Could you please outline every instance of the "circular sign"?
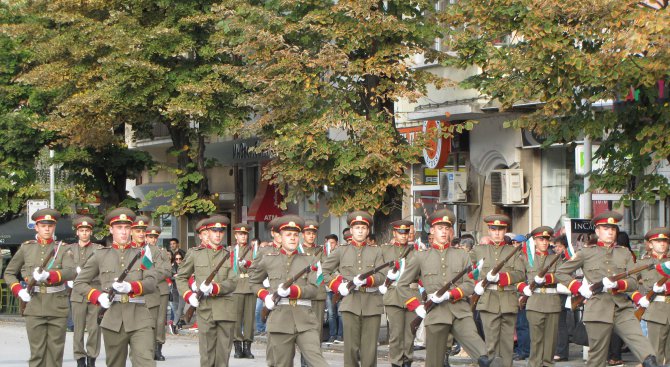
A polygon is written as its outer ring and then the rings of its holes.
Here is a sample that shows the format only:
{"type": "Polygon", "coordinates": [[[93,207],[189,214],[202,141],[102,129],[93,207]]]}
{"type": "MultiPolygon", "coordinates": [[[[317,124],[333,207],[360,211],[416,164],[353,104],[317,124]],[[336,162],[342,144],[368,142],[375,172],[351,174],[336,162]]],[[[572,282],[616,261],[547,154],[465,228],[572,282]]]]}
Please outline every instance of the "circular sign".
{"type": "Polygon", "coordinates": [[[441,127],[442,121],[434,120],[426,120],[423,125],[423,133],[428,135],[429,139],[426,146],[423,151],[423,156],[427,167],[433,169],[443,167],[447,162],[451,147],[450,140],[442,136],[442,129],[441,127]]]}

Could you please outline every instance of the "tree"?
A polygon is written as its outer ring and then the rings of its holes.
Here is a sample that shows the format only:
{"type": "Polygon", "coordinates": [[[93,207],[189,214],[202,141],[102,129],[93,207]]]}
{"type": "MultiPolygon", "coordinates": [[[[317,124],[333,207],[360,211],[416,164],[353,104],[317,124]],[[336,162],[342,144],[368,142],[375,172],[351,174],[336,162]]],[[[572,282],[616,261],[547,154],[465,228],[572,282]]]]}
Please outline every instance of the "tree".
{"type": "Polygon", "coordinates": [[[447,63],[458,66],[478,65],[482,72],[464,82],[464,86],[477,88],[485,94],[500,101],[505,110],[520,101],[536,101],[541,103],[536,112],[510,122],[507,126],[534,130],[548,136],[546,144],[570,142],[588,136],[601,144],[595,155],[606,163],[603,168],[592,173],[592,186],[615,192],[627,191],[624,202],[633,199],[655,200],[655,194],[664,200],[670,192],[668,180],[656,174],[654,168],[660,163],[670,158],[670,109],[668,103],[668,61],[670,57],[670,17],[666,1],[650,2],[602,0],[586,2],[564,2],[528,0],[461,1],[443,14],[442,20],[452,40],[452,48],[458,54],[447,63]],[[599,111],[598,106],[607,101],[613,102],[615,107],[599,111]],[[657,10],[646,5],[655,3],[657,10]]]}

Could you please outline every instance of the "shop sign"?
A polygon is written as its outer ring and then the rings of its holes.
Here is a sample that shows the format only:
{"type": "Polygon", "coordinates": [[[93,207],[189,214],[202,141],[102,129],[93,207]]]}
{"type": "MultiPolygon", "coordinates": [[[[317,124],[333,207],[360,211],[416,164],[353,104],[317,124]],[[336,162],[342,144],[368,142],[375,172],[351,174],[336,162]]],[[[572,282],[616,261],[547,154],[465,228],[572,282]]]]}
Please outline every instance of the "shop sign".
{"type": "Polygon", "coordinates": [[[436,120],[426,120],[423,125],[423,132],[431,139],[427,141],[427,145],[423,152],[424,160],[428,168],[442,168],[447,162],[451,147],[451,139],[443,137],[443,127],[448,127],[449,122],[436,120]]]}

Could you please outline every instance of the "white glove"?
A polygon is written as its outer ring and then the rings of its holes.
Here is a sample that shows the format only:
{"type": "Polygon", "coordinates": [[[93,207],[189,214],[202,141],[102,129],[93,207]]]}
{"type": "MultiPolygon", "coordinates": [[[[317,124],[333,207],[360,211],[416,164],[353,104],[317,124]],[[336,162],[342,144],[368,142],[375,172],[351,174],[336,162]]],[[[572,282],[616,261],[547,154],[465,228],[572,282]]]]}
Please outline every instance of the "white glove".
{"type": "Polygon", "coordinates": [[[283,288],[283,283],[278,286],[277,293],[280,297],[284,298],[289,297],[290,293],[290,289],[288,288],[283,288]]]}
{"type": "Polygon", "coordinates": [[[378,287],[379,292],[383,295],[387,293],[388,288],[384,285],[386,284],[383,284],[378,287]]]}
{"type": "Polygon", "coordinates": [[[523,294],[527,297],[531,297],[533,293],[530,288],[529,286],[528,286],[523,289],[523,294]]]}
{"type": "Polygon", "coordinates": [[[273,295],[274,294],[269,294],[265,297],[264,302],[265,306],[268,310],[272,310],[275,306],[275,304],[273,300],[272,301],[273,295]]]}
{"type": "Polygon", "coordinates": [[[593,293],[590,288],[590,284],[586,281],[584,281],[578,290],[581,295],[587,299],[589,299],[591,296],[592,298],[593,293]]]}
{"type": "Polygon", "coordinates": [[[202,282],[200,286],[199,285],[199,290],[202,291],[204,296],[209,296],[212,294],[213,290],[213,285],[211,282],[208,286],[206,283],[207,282],[202,282]]]}
{"type": "Polygon", "coordinates": [[[617,287],[617,282],[615,281],[611,281],[608,277],[604,277],[602,280],[604,290],[612,289],[616,289],[617,287]]]}
{"type": "Polygon", "coordinates": [[[265,288],[269,288],[270,287],[270,283],[269,278],[266,277],[263,281],[262,283],[265,288]]]}
{"type": "Polygon", "coordinates": [[[426,311],[424,305],[420,305],[415,309],[415,313],[420,317],[425,319],[426,315],[426,311]]]}
{"type": "Polygon", "coordinates": [[[39,267],[38,267],[34,269],[33,274],[33,278],[34,278],[36,282],[43,282],[47,281],[49,277],[49,273],[46,271],[39,272],[39,267]]]}
{"type": "Polygon", "coordinates": [[[132,290],[131,284],[125,281],[121,282],[116,281],[112,284],[112,288],[118,292],[118,293],[127,294],[131,292],[132,290]]]}
{"type": "Polygon", "coordinates": [[[81,267],[77,266],[76,268],[76,272],[78,275],[81,271],[81,267]]]}
{"type": "Polygon", "coordinates": [[[492,271],[488,271],[487,276],[486,275],[488,282],[492,283],[496,283],[498,282],[500,278],[499,273],[497,273],[494,275],[493,276],[492,271]]]}
{"type": "Polygon", "coordinates": [[[650,302],[647,298],[646,296],[640,299],[638,303],[639,306],[644,308],[648,308],[650,304],[650,302]]]}
{"type": "Polygon", "coordinates": [[[98,298],[98,300],[97,300],[101,307],[107,309],[111,306],[111,300],[109,299],[109,295],[106,293],[102,293],[98,298]]]}
{"type": "Polygon", "coordinates": [[[240,268],[245,267],[246,263],[246,261],[244,260],[239,260],[238,263],[238,265],[240,268]]]}
{"type": "Polygon", "coordinates": [[[197,308],[199,305],[199,301],[196,294],[191,294],[188,299],[188,303],[193,307],[197,308]]]}
{"type": "Polygon", "coordinates": [[[394,269],[392,269],[387,272],[387,278],[391,280],[392,281],[396,281],[399,277],[399,272],[394,269]]]}
{"type": "Polygon", "coordinates": [[[191,285],[190,287],[192,292],[197,292],[198,290],[198,286],[195,282],[195,280],[191,285]]]}
{"type": "Polygon", "coordinates": [[[438,304],[449,299],[450,298],[450,294],[449,292],[445,292],[441,297],[439,296],[437,296],[436,292],[431,294],[428,297],[433,303],[438,304]]]}
{"type": "Polygon", "coordinates": [[[32,298],[31,296],[26,289],[22,289],[18,292],[18,296],[22,299],[21,300],[27,303],[30,302],[31,298],[32,298]]]}
{"type": "Polygon", "coordinates": [[[347,283],[344,283],[344,282],[339,285],[337,290],[341,295],[343,297],[347,296],[349,294],[349,290],[347,287],[347,283]]]}
{"type": "Polygon", "coordinates": [[[657,286],[656,283],[654,283],[653,288],[654,293],[665,293],[667,290],[666,284],[664,282],[661,286],[657,286]]]}
{"type": "Polygon", "coordinates": [[[356,286],[357,287],[359,287],[365,285],[367,282],[367,280],[362,280],[358,277],[360,277],[360,275],[356,275],[358,276],[354,277],[353,282],[356,286]]]}
{"type": "Polygon", "coordinates": [[[544,277],[540,277],[536,275],[534,278],[534,282],[539,285],[541,285],[545,283],[545,279],[544,277]]]}
{"type": "Polygon", "coordinates": [[[483,282],[479,282],[475,285],[474,289],[475,293],[480,296],[484,294],[485,289],[483,287],[481,283],[483,282]]]}
{"type": "Polygon", "coordinates": [[[570,290],[564,285],[560,283],[558,283],[557,286],[557,293],[559,294],[563,294],[567,295],[571,294],[570,290]]]}
{"type": "Polygon", "coordinates": [[[66,282],[68,287],[72,289],[73,287],[73,281],[71,280],[66,282]]]}

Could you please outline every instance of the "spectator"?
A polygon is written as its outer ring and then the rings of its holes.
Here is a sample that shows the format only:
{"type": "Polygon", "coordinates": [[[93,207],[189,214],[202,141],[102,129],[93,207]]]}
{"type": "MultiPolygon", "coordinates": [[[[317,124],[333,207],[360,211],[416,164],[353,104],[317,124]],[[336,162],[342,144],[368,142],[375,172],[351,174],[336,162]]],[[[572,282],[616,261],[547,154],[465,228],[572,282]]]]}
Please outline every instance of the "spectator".
{"type": "Polygon", "coordinates": [[[185,252],[184,250],[180,248],[180,243],[178,239],[176,238],[171,238],[169,241],[170,251],[172,254],[179,253],[181,254],[182,260],[185,256],[185,252]]]}
{"type": "MultiPolygon", "coordinates": [[[[342,326],[342,319],[338,309],[338,304],[334,304],[332,301],[333,292],[327,288],[327,294],[326,305],[328,318],[329,338],[327,342],[328,343],[342,342],[343,329],[342,326]]],[[[336,248],[339,242],[338,236],[334,234],[330,234],[325,237],[324,251],[329,254],[336,248]]]]}
{"type": "Polygon", "coordinates": [[[183,324],[181,317],[183,313],[185,305],[185,301],[180,295],[177,289],[174,277],[178,273],[179,265],[183,262],[184,256],[178,251],[174,254],[172,254],[172,276],[170,279],[170,293],[172,313],[171,317],[168,323],[168,328],[171,334],[177,334],[177,328],[181,328],[183,324]]]}

